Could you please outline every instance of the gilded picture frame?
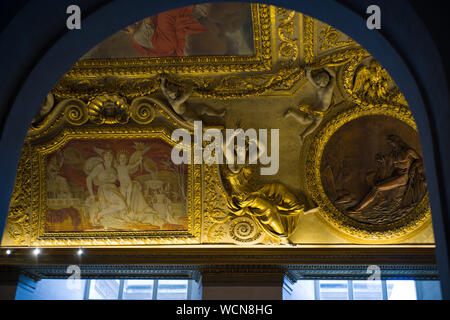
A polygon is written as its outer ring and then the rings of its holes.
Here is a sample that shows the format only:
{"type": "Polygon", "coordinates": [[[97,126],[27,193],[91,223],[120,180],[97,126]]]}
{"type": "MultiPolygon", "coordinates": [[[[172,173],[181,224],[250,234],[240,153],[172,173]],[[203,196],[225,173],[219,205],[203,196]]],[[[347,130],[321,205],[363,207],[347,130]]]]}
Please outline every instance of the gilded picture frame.
{"type": "Polygon", "coordinates": [[[123,77],[133,77],[159,73],[163,70],[167,73],[201,73],[199,74],[222,72],[244,72],[267,71],[271,70],[272,64],[272,59],[271,52],[272,48],[271,37],[271,22],[270,9],[268,5],[258,4],[251,4],[251,10],[253,33],[253,41],[254,55],[230,56],[194,56],[176,57],[132,58],[110,59],[90,59],[78,61],[65,76],[71,78],[98,77],[116,75],[123,77]]]}
{"type": "Polygon", "coordinates": [[[307,188],[313,200],[320,207],[319,216],[321,219],[331,230],[353,242],[360,243],[390,243],[411,237],[416,234],[431,222],[431,212],[428,199],[428,192],[415,208],[414,212],[388,225],[377,225],[365,223],[355,220],[344,214],[332,202],[325,191],[321,174],[321,166],[323,159],[324,151],[327,144],[336,132],[345,125],[362,117],[371,116],[386,116],[399,120],[417,132],[417,128],[410,110],[400,105],[358,105],[338,115],[327,123],[324,126],[315,137],[308,152],[306,166],[306,174],[307,188]]]}
{"type": "Polygon", "coordinates": [[[59,150],[71,141],[84,141],[107,140],[112,142],[122,140],[157,139],[171,146],[177,144],[170,139],[171,131],[165,127],[101,127],[87,126],[85,127],[72,127],[66,128],[53,140],[31,146],[30,151],[33,184],[26,187],[32,188],[31,211],[30,245],[36,246],[135,246],[157,244],[192,244],[200,242],[201,220],[202,209],[201,204],[202,194],[201,165],[187,165],[186,198],[187,230],[122,231],[106,230],[99,231],[52,232],[45,229],[45,225],[47,210],[47,189],[46,185],[47,169],[46,162],[47,156],[59,150]]]}

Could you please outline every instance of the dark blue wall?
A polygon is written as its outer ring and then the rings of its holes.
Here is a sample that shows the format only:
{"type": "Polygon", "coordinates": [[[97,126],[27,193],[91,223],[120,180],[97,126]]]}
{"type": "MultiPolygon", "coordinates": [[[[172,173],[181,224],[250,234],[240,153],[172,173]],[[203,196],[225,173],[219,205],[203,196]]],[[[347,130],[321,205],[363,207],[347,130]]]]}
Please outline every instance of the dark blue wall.
{"type": "MultiPolygon", "coordinates": [[[[2,10],[2,15],[14,16],[7,26],[3,21],[0,27],[4,27],[0,36],[0,50],[2,57],[0,64],[2,75],[0,83],[0,106],[1,140],[0,175],[2,186],[0,190],[0,230],[3,230],[21,148],[28,127],[41,102],[62,75],[89,49],[116,31],[145,17],[173,8],[205,1],[185,0],[157,1],[141,0],[118,0],[114,1],[98,0],[60,1],[41,0],[27,2],[21,1],[11,3],[8,10],[2,10]],[[65,26],[67,5],[78,4],[82,9],[82,30],[68,31],[65,26]]],[[[439,51],[420,17],[406,0],[302,0],[257,1],[297,10],[327,23],[349,35],[369,51],[389,72],[405,96],[414,114],[419,130],[425,160],[437,249],[437,257],[440,270],[444,298],[450,298],[449,244],[450,226],[449,222],[450,176],[450,150],[446,147],[450,137],[448,83],[439,51]],[[378,4],[382,10],[382,29],[378,31],[367,30],[365,22],[367,5],[378,4]]],[[[443,21],[447,21],[445,14],[437,1],[431,1],[437,15],[443,21]]],[[[431,20],[429,14],[425,18],[431,20]]]]}

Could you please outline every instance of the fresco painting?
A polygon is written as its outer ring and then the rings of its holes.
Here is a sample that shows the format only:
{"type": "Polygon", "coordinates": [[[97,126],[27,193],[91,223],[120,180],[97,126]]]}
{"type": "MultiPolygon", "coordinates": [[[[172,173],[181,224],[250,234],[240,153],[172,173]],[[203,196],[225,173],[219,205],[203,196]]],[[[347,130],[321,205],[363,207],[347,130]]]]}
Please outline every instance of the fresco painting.
{"type": "Polygon", "coordinates": [[[175,9],[160,13],[131,25],[116,33],[89,51],[82,59],[106,59],[152,57],[216,56],[246,56],[254,54],[252,17],[251,5],[247,3],[214,3],[194,5],[175,9]]]}
{"type": "Polygon", "coordinates": [[[187,165],[174,165],[170,158],[172,146],[158,138],[149,139],[99,140],[92,141],[80,140],[71,140],[62,148],[46,157],[47,181],[47,207],[45,225],[45,232],[106,231],[120,231],[187,230],[187,189],[188,169],[187,165]]]}

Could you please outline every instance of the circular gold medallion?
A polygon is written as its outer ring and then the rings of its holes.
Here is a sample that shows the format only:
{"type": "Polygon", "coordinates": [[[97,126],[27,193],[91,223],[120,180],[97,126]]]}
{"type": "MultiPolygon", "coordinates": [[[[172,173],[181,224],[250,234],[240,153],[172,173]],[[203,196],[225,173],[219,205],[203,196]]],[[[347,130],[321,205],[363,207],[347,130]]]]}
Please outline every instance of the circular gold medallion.
{"type": "Polygon", "coordinates": [[[327,123],[317,136],[311,146],[307,161],[307,178],[308,188],[315,202],[319,205],[322,218],[337,229],[353,239],[386,242],[410,236],[427,222],[430,217],[423,158],[418,133],[411,113],[407,108],[384,105],[377,106],[359,106],[341,114],[327,123]]]}

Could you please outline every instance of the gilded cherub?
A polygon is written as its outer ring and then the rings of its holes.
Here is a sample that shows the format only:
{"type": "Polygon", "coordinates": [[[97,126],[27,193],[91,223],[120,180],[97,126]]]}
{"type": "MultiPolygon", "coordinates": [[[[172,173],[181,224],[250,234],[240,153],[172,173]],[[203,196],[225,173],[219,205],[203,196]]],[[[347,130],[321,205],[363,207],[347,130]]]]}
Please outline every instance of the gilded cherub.
{"type": "Polygon", "coordinates": [[[161,82],[160,87],[163,94],[175,112],[185,120],[190,123],[192,123],[197,120],[200,120],[200,117],[204,115],[221,117],[225,116],[226,110],[218,111],[204,104],[199,104],[194,106],[189,104],[186,102],[191,95],[193,91],[192,85],[184,89],[180,86],[172,83],[168,81],[165,75],[161,75],[161,82]]]}
{"type": "Polygon", "coordinates": [[[315,106],[299,105],[297,109],[289,108],[286,112],[283,118],[292,117],[301,124],[307,126],[300,135],[300,143],[303,143],[305,137],[315,131],[322,121],[325,114],[328,112],[332,102],[333,93],[336,81],[336,75],[334,70],[326,67],[321,70],[316,74],[312,76],[312,70],[311,66],[306,66],[306,77],[316,90],[316,99],[315,106]]]}
{"type": "Polygon", "coordinates": [[[55,99],[52,93],[48,93],[45,100],[41,106],[40,110],[39,110],[32,121],[32,125],[35,126],[42,122],[43,119],[49,115],[53,108],[55,103],[55,99]]]}

